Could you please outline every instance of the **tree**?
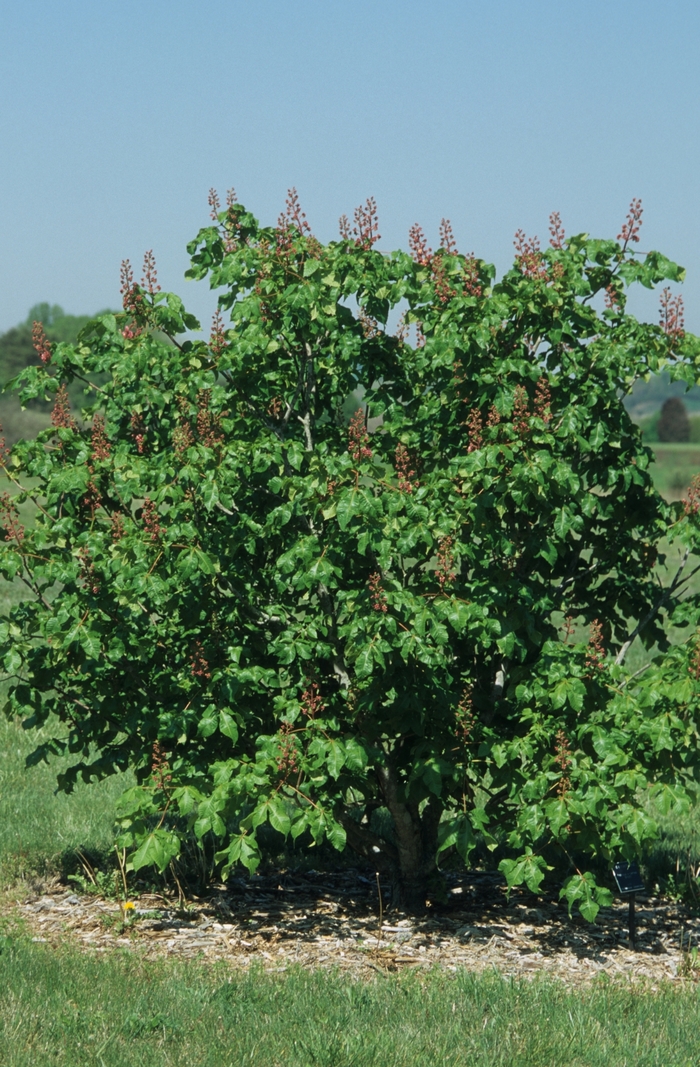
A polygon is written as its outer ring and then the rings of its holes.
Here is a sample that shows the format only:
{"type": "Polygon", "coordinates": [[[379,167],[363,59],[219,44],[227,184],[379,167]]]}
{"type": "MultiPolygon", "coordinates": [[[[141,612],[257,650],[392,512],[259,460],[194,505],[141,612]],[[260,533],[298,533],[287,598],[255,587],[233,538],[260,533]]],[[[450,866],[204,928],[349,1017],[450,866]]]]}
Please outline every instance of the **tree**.
{"type": "Polygon", "coordinates": [[[678,397],[670,397],[663,404],[657,427],[658,439],[662,442],[684,443],[690,441],[690,422],[684,402],[678,397]]]}
{"type": "Polygon", "coordinates": [[[32,729],[56,715],[66,735],[37,745],[35,761],[66,752],[75,756],[59,787],[133,766],[139,783],[121,799],[119,840],[133,869],[171,864],[188,834],[217,839],[224,876],[238,862],[254,871],[260,859],[259,827],[353,848],[393,875],[405,906],[419,909],[437,864],[452,854],[467,862],[477,842],[505,850],[501,865],[509,884],[539,888],[556,852],[572,861],[561,893],[591,918],[609,895],[580,857],[597,861],[638,856],[657,831],[645,797],[667,806],[686,804],[697,778],[700,659],[698,597],[680,595],[698,537],[699,486],[684,503],[667,504],[653,488],[651,458],[620,399],[639,377],[665,369],[691,384],[697,379],[700,347],[682,328],[681,300],[664,291],[662,326],[640,323],[625,311],[625,286],[682,280],[683,270],[658,253],[634,254],[642,207],[634,201],[618,241],[565,236],[555,215],[548,250],[518,232],[514,265],[497,284],[486,262],[457,253],[449,224],[443,220],[440,249],[432,253],[418,225],[410,233],[410,254],[379,252],[376,210],[370,199],[326,246],[313,236],[293,190],[276,227],[263,227],[232,195],[223,211],[212,193],[212,221],[190,245],[191,275],[222,291],[209,342],[177,339],[198,326],[175,295],[160,293],[150,253],[140,286],[123,264],[124,313],[96,318],[74,345],[60,344],[16,382],[22,398],[54,397],[52,430],[15,447],[4,468],[38,513],[32,529],[19,528],[13,501],[5,497],[1,574],[24,582],[31,594],[0,627],[0,647],[9,684],[8,711],[32,729]],[[654,570],[663,536],[682,554],[674,579],[660,592],[654,570]],[[637,638],[659,654],[642,674],[628,671],[626,653],[637,638]],[[83,381],[89,403],[81,429],[68,407],[66,387],[83,381]],[[691,627],[688,641],[670,648],[665,635],[669,625],[691,627]],[[348,423],[342,408],[352,393],[364,399],[348,423]],[[386,323],[404,308],[396,334],[386,323]]]}

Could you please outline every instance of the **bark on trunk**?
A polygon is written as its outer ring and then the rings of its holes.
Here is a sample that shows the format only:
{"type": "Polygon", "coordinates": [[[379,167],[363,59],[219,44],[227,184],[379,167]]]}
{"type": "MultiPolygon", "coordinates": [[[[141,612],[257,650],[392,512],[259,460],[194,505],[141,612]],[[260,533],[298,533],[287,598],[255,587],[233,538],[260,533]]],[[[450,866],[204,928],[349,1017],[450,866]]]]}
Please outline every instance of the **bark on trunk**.
{"type": "Polygon", "coordinates": [[[425,909],[429,879],[436,867],[437,834],[441,811],[437,798],[431,797],[421,816],[417,805],[405,802],[402,798],[397,774],[391,761],[387,759],[387,764],[377,772],[385,803],[392,816],[396,834],[398,859],[397,902],[408,911],[419,912],[425,909]]]}

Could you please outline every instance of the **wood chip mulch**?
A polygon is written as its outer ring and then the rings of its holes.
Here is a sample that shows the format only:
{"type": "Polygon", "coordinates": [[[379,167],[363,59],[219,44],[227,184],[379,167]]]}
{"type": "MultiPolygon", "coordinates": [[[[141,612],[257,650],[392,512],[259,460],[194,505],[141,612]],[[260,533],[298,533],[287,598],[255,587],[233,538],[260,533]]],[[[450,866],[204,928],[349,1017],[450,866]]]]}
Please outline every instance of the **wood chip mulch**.
{"type": "Polygon", "coordinates": [[[93,954],[118,949],[136,951],[147,959],[170,957],[224,960],[243,970],[257,963],[270,973],[282,972],[294,964],[309,968],[335,968],[355,975],[437,967],[475,972],[495,971],[504,976],[523,977],[545,973],[577,986],[601,975],[652,982],[700,978],[700,964],[688,950],[700,944],[700,920],[681,907],[649,896],[637,897],[637,950],[630,950],[627,938],[627,904],[622,901],[602,911],[593,925],[569,914],[557,900],[512,893],[509,901],[500,876],[476,871],[449,879],[447,901],[418,917],[385,910],[380,921],[377,881],[356,869],[338,872],[282,871],[232,881],[178,909],[177,901],[154,895],[139,896],[125,925],[119,902],[67,890],[64,884],[44,884],[14,903],[12,910],[37,941],[58,945],[70,941],[93,954]]]}

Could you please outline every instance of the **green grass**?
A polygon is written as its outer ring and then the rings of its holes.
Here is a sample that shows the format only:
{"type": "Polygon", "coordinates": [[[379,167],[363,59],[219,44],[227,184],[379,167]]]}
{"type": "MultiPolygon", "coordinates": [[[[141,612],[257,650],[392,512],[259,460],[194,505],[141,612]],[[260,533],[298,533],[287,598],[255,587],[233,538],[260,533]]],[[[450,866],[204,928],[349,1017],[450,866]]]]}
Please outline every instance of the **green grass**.
{"type": "Polygon", "coordinates": [[[655,459],[652,469],[655,484],[658,490],[668,499],[678,499],[683,496],[693,477],[700,472],[700,446],[691,444],[664,444],[656,443],[651,446],[654,451],[655,459]]]}
{"type": "Polygon", "coordinates": [[[337,973],[293,971],[281,976],[235,973],[223,965],[172,961],[146,962],[132,955],[85,956],[68,949],[55,950],[6,934],[0,958],[0,1059],[5,1067],[32,1067],[43,1063],[64,1067],[171,1067],[458,1067],[695,1067],[699,1060],[700,1002],[696,987],[663,985],[658,989],[601,981],[586,989],[568,990],[555,980],[513,981],[494,976],[438,972],[357,979],[337,973]]]}
{"type": "Polygon", "coordinates": [[[99,783],[79,784],[72,795],[56,794],[56,773],[68,764],[66,760],[25,769],[24,760],[38,742],[47,738],[48,730],[26,733],[19,723],[0,717],[0,886],[20,878],[59,870],[64,855],[78,848],[90,854],[101,854],[112,847],[115,802],[119,795],[131,782],[131,775],[118,775],[99,783]]]}

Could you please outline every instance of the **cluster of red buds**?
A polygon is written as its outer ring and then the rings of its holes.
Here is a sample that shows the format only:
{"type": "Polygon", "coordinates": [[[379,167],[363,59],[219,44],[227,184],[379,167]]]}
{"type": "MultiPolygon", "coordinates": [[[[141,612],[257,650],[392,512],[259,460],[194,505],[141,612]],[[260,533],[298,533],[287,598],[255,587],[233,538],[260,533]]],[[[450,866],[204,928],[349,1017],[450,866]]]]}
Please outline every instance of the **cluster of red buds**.
{"type": "Polygon", "coordinates": [[[364,205],[358,206],[354,212],[355,227],[353,231],[356,246],[368,251],[379,241],[381,236],[378,231],[379,224],[376,201],[374,197],[369,197],[364,205]]]}
{"type": "Polygon", "coordinates": [[[23,525],[19,523],[19,513],[17,508],[12,499],[7,491],[3,491],[0,495],[0,525],[4,530],[4,538],[6,542],[14,541],[19,545],[24,538],[25,530],[23,525]]]}
{"type": "MultiPolygon", "coordinates": [[[[293,250],[293,233],[288,220],[285,214],[281,213],[278,219],[277,226],[275,229],[275,253],[280,259],[288,262],[292,256],[293,250]]],[[[257,295],[262,295],[262,291],[258,282],[254,288],[257,295]]],[[[263,321],[267,321],[267,310],[263,305],[262,315],[263,321]]]]}
{"type": "Polygon", "coordinates": [[[46,336],[42,322],[34,321],[32,327],[32,343],[42,363],[47,364],[50,362],[52,353],[51,345],[46,336]]]}
{"type": "Polygon", "coordinates": [[[556,734],[554,763],[559,770],[561,775],[557,786],[557,794],[561,800],[571,791],[571,784],[569,772],[572,762],[572,754],[568,739],[564,731],[560,729],[556,734]]]}
{"type": "Polygon", "coordinates": [[[483,421],[481,413],[477,407],[473,407],[470,411],[466,423],[468,439],[468,453],[476,451],[483,447],[483,421]]]}
{"type": "MultiPolygon", "coordinates": [[[[100,505],[102,500],[100,491],[92,476],[88,481],[86,488],[86,492],[81,502],[81,508],[85,511],[89,512],[91,520],[93,519],[95,512],[100,505]]],[[[89,468],[91,474],[93,473],[91,465],[89,468]]]]}
{"type": "Polygon", "coordinates": [[[213,316],[209,343],[209,347],[214,357],[217,362],[228,346],[225,333],[223,320],[218,308],[213,316]]]}
{"type": "Polygon", "coordinates": [[[294,187],[288,190],[285,205],[287,210],[279,215],[276,230],[276,251],[279,256],[288,260],[292,253],[293,247],[294,229],[301,236],[312,234],[305,214],[301,209],[298,194],[294,187]]]}
{"type": "Polygon", "coordinates": [[[7,446],[5,438],[2,434],[2,427],[0,423],[0,467],[5,467],[11,453],[10,452],[7,446]]]}
{"type": "Polygon", "coordinates": [[[680,294],[674,298],[667,286],[662,292],[660,298],[660,325],[665,334],[674,341],[680,341],[684,336],[684,305],[683,298],[680,294]]]}
{"type": "Polygon", "coordinates": [[[388,608],[386,596],[381,583],[381,573],[377,571],[371,574],[368,581],[368,585],[370,596],[370,600],[373,610],[386,613],[388,608]]]}
{"type": "Polygon", "coordinates": [[[402,345],[406,340],[408,336],[409,328],[406,320],[406,316],[405,312],[402,312],[398,321],[395,336],[402,345]]]}
{"type": "Polygon", "coordinates": [[[78,552],[82,580],[85,588],[94,595],[98,595],[100,591],[100,586],[99,577],[96,572],[95,566],[92,560],[87,546],[83,546],[78,552]]]}
{"type": "Polygon", "coordinates": [[[623,242],[623,251],[625,250],[629,242],[639,243],[639,233],[641,226],[641,219],[643,212],[641,199],[636,199],[632,198],[628,214],[620,232],[616,239],[623,242]]]}
{"type": "Polygon", "coordinates": [[[301,712],[306,718],[313,719],[324,711],[325,705],[317,683],[314,682],[307,685],[301,696],[300,705],[301,712]]]}
{"type": "Polygon", "coordinates": [[[179,421],[173,430],[173,445],[176,455],[180,458],[194,443],[194,436],[192,432],[190,421],[185,419],[179,421]]]}
{"type": "Polygon", "coordinates": [[[548,425],[552,419],[551,408],[551,393],[548,379],[543,376],[538,379],[535,392],[534,405],[534,415],[548,425]]]}
{"type": "Polygon", "coordinates": [[[339,230],[341,239],[348,242],[351,238],[350,222],[346,214],[342,214],[339,219],[339,230]]]}
{"type": "Polygon", "coordinates": [[[464,293],[477,298],[481,297],[483,292],[479,277],[478,261],[472,252],[465,258],[464,271],[464,293]]]}
{"type": "Polygon", "coordinates": [[[267,412],[270,416],[276,420],[279,419],[285,407],[283,400],[278,396],[274,396],[268,405],[267,412]]]}
{"type": "Polygon", "coordinates": [[[283,722],[280,727],[279,732],[280,745],[276,763],[278,772],[286,778],[289,775],[298,772],[299,768],[297,747],[293,733],[293,728],[291,723],[287,722],[283,722]]]}
{"type": "Polygon", "coordinates": [[[467,685],[463,692],[455,713],[455,722],[453,730],[455,737],[464,744],[468,741],[473,731],[476,721],[476,716],[473,710],[472,687],[467,685]]]}
{"type": "Polygon", "coordinates": [[[420,349],[425,347],[426,341],[426,337],[423,331],[423,323],[417,320],[416,325],[416,348],[420,349]]]}
{"type": "Polygon", "coordinates": [[[695,475],[692,480],[686,497],[682,500],[685,516],[696,516],[700,508],[700,475],[695,475]]]}
{"type": "Polygon", "coordinates": [[[156,266],[153,250],[149,250],[144,254],[143,273],[141,287],[151,295],[153,295],[161,289],[160,285],[158,284],[156,266]]]}
{"type": "Polygon", "coordinates": [[[489,410],[486,424],[488,428],[494,428],[500,424],[501,420],[501,416],[494,403],[492,403],[489,410]]]}
{"type": "Polygon", "coordinates": [[[612,281],[605,289],[604,302],[605,308],[609,310],[618,309],[621,307],[621,296],[619,290],[612,281]]]}
{"type": "Polygon", "coordinates": [[[161,742],[155,741],[152,748],[151,769],[151,776],[154,787],[162,791],[167,791],[171,784],[172,780],[172,776],[170,773],[170,766],[166,751],[161,742]]]}
{"type": "Polygon", "coordinates": [[[70,404],[67,390],[65,385],[61,384],[57,390],[54,405],[51,414],[51,420],[53,427],[60,428],[76,429],[76,425],[75,421],[70,413],[70,404]]]}
{"type": "Polygon", "coordinates": [[[518,229],[515,234],[514,245],[516,249],[516,262],[521,272],[525,277],[534,278],[547,278],[547,265],[539,244],[539,240],[536,236],[528,239],[522,229],[518,229]]]}
{"type": "Polygon", "coordinates": [[[337,483],[336,480],[329,479],[327,483],[326,491],[328,496],[331,497],[333,496],[337,487],[337,483]]]}
{"type": "Polygon", "coordinates": [[[224,436],[220,423],[220,417],[212,413],[210,409],[211,403],[211,389],[204,389],[199,391],[197,401],[196,433],[200,443],[209,448],[214,448],[221,444],[224,436]]]}
{"type": "Polygon", "coordinates": [[[349,425],[348,432],[349,443],[348,448],[354,462],[358,463],[364,460],[368,460],[372,458],[372,451],[368,446],[369,438],[366,428],[365,414],[362,408],[358,408],[349,425]]]}
{"type": "Polygon", "coordinates": [[[421,266],[430,266],[433,255],[432,250],[428,245],[423,230],[419,223],[414,223],[409,230],[409,247],[411,251],[412,259],[421,266]]]}
{"type": "Polygon", "coordinates": [[[136,444],[138,454],[143,454],[145,446],[145,438],[146,428],[141,414],[136,412],[132,414],[130,421],[130,428],[132,436],[136,444]]]}
{"type": "Polygon", "coordinates": [[[362,328],[363,336],[367,339],[373,339],[380,335],[380,329],[378,320],[367,313],[363,307],[359,307],[358,318],[362,328]]]}
{"type": "Polygon", "coordinates": [[[575,630],[574,619],[568,615],[565,618],[561,628],[564,634],[564,644],[568,643],[569,639],[574,634],[575,630]]]}
{"type": "Polygon", "coordinates": [[[153,542],[157,542],[161,537],[163,533],[163,529],[160,524],[157,508],[156,504],[147,496],[144,500],[142,515],[144,527],[149,539],[153,542]]]}
{"type": "Polygon", "coordinates": [[[451,584],[454,580],[456,576],[456,572],[454,568],[454,556],[452,551],[454,540],[450,535],[440,541],[438,546],[436,572],[437,579],[440,586],[441,592],[445,592],[445,586],[451,584]]]}
{"type": "Polygon", "coordinates": [[[308,223],[306,215],[301,209],[299,199],[296,188],[292,187],[288,192],[286,200],[286,218],[289,224],[293,225],[300,234],[311,234],[311,229],[308,223]]]}
{"type": "Polygon", "coordinates": [[[559,212],[555,212],[550,213],[549,222],[550,244],[552,248],[559,250],[563,248],[565,237],[565,233],[559,212]]]}
{"type": "MultiPolygon", "coordinates": [[[[138,287],[134,282],[133,272],[129,259],[124,259],[121,264],[120,273],[121,284],[120,289],[124,310],[138,320],[142,318],[144,313],[144,305],[143,296],[138,287]]],[[[123,337],[128,340],[133,340],[143,332],[143,327],[136,320],[126,325],[122,331],[123,337]]]]}
{"type": "Polygon", "coordinates": [[[431,265],[431,273],[436,297],[440,303],[444,305],[456,295],[456,291],[450,284],[447,279],[445,264],[442,255],[438,254],[433,257],[431,265]]]}
{"type": "Polygon", "coordinates": [[[603,670],[605,666],[605,651],[603,641],[603,627],[600,619],[594,619],[590,626],[590,634],[586,654],[585,664],[588,671],[587,677],[592,677],[594,672],[603,670]]]}
{"type": "Polygon", "coordinates": [[[400,491],[410,494],[420,485],[416,479],[417,472],[406,447],[400,442],[395,449],[395,466],[398,482],[398,487],[400,491]]]}
{"type": "Polygon", "coordinates": [[[190,657],[190,670],[193,677],[203,678],[207,680],[211,679],[211,671],[207,660],[204,655],[201,643],[200,641],[195,641],[190,657]]]}
{"type": "Polygon", "coordinates": [[[110,521],[112,541],[116,543],[120,541],[125,534],[124,518],[120,512],[115,512],[111,517],[110,521]]]}
{"type": "Polygon", "coordinates": [[[457,248],[450,220],[442,218],[439,229],[441,246],[445,252],[450,255],[457,254],[457,248]]]}
{"type": "Polygon", "coordinates": [[[110,443],[106,433],[104,417],[97,413],[93,418],[91,432],[92,449],[91,456],[92,460],[97,462],[109,459],[110,455],[110,443]]]}
{"type": "Polygon", "coordinates": [[[173,431],[173,446],[179,458],[194,444],[194,435],[192,431],[190,419],[187,417],[189,408],[187,399],[183,396],[179,396],[177,402],[180,412],[180,416],[176,425],[173,431]]]}
{"type": "MultiPolygon", "coordinates": [[[[234,187],[227,191],[226,201],[227,209],[224,227],[226,236],[224,244],[226,253],[232,252],[237,248],[238,224],[236,206],[237,199],[234,187]]],[[[216,189],[212,187],[209,191],[208,198],[208,204],[210,208],[210,217],[215,224],[219,222],[219,216],[221,208],[221,203],[216,189]]]]}
{"type": "Polygon", "coordinates": [[[698,631],[695,636],[689,661],[688,670],[691,677],[695,680],[700,680],[700,631],[698,631]]]}
{"type": "Polygon", "coordinates": [[[529,420],[530,418],[528,396],[525,388],[521,385],[517,385],[514,390],[513,413],[513,428],[518,437],[524,437],[529,431],[530,427],[529,420]]]}
{"type": "Polygon", "coordinates": [[[211,187],[208,196],[208,204],[210,208],[210,217],[214,223],[218,223],[218,216],[221,209],[221,205],[217,190],[213,187],[211,187]]]}

